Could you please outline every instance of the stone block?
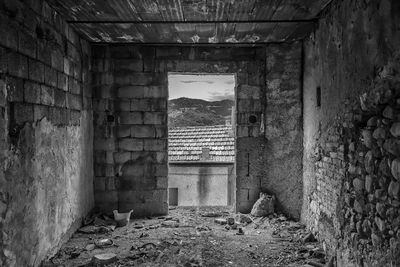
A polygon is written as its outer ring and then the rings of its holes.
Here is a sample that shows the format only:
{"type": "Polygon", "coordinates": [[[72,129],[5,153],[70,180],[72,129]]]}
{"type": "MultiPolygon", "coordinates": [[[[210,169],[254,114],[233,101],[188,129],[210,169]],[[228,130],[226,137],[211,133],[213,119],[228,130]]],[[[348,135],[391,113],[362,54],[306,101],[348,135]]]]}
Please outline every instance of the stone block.
{"type": "Polygon", "coordinates": [[[166,176],[160,176],[156,178],[157,182],[156,187],[158,189],[168,189],[168,177],[166,176]]]}
{"type": "Polygon", "coordinates": [[[168,87],[165,85],[160,85],[158,86],[148,86],[144,92],[144,97],[147,98],[167,98],[168,96],[168,87]]]}
{"type": "Polygon", "coordinates": [[[54,92],[54,98],[55,106],[63,108],[66,106],[66,93],[64,91],[57,89],[55,89],[54,92]]]}
{"type": "Polygon", "coordinates": [[[106,184],[105,186],[106,180],[108,178],[104,177],[95,177],[94,182],[94,190],[95,192],[106,191],[106,184]]]}
{"type": "Polygon", "coordinates": [[[57,86],[59,90],[60,89],[64,91],[68,91],[68,76],[61,72],[58,72],[57,82],[57,86]]]}
{"type": "Polygon", "coordinates": [[[159,125],[166,125],[167,123],[167,116],[166,112],[144,112],[144,116],[143,121],[144,124],[159,125]]]}
{"type": "MultiPolygon", "coordinates": [[[[79,95],[83,92],[82,91],[81,85],[79,81],[71,77],[69,77],[68,82],[68,86],[69,92],[73,94],[79,95]]],[[[110,88],[108,87],[107,87],[105,88],[110,88]]]]}
{"type": "Polygon", "coordinates": [[[23,80],[18,78],[8,77],[6,80],[7,100],[10,102],[22,102],[23,100],[24,87],[23,86],[23,80]]]}
{"type": "Polygon", "coordinates": [[[41,90],[40,101],[42,105],[44,105],[53,106],[55,102],[55,97],[54,88],[45,85],[41,85],[41,90]]]}
{"type": "Polygon", "coordinates": [[[155,166],[154,164],[155,172],[155,176],[168,176],[168,165],[166,164],[156,164],[155,166]]]}
{"type": "Polygon", "coordinates": [[[112,155],[114,156],[114,160],[116,164],[123,164],[130,160],[131,160],[131,152],[116,152],[112,155]]]}
{"type": "Polygon", "coordinates": [[[80,95],[76,95],[67,93],[66,96],[66,103],[67,108],[69,108],[75,110],[81,110],[82,108],[82,97],[80,95]]]}
{"type": "Polygon", "coordinates": [[[57,87],[57,71],[51,67],[45,66],[45,70],[44,75],[45,84],[53,87],[57,87]]]}
{"type": "Polygon", "coordinates": [[[39,84],[32,82],[26,81],[24,84],[24,101],[28,103],[39,104],[40,104],[41,87],[39,84]]]}
{"type": "Polygon", "coordinates": [[[137,189],[144,190],[153,190],[157,188],[157,181],[154,179],[146,179],[145,180],[143,176],[123,176],[119,178],[120,180],[119,186],[118,190],[121,192],[135,190],[139,190],[137,189]]]}
{"type": "Polygon", "coordinates": [[[239,85],[237,89],[237,95],[238,99],[260,99],[261,93],[261,88],[258,86],[243,85],[245,84],[241,85],[239,85]]]}
{"type": "Polygon", "coordinates": [[[139,125],[137,126],[131,126],[131,137],[136,138],[154,138],[155,136],[155,130],[153,126],[143,125],[139,125]]]}
{"type": "Polygon", "coordinates": [[[166,151],[167,149],[168,143],[167,139],[145,139],[144,142],[144,151],[166,151]]]}
{"type": "Polygon", "coordinates": [[[26,79],[28,78],[28,59],[26,56],[19,54],[15,52],[12,52],[8,53],[8,71],[10,75],[26,79]]]}
{"type": "Polygon", "coordinates": [[[99,99],[113,99],[114,97],[114,90],[112,85],[102,85],[100,86],[95,86],[93,89],[94,96],[99,99]]]}
{"type": "Polygon", "coordinates": [[[94,142],[94,150],[109,151],[115,151],[116,147],[115,146],[115,140],[112,138],[107,138],[103,139],[97,138],[94,142]]]}
{"type": "Polygon", "coordinates": [[[49,118],[49,108],[48,106],[38,105],[34,105],[34,121],[39,121],[46,117],[47,118],[49,118]]]}
{"type": "Polygon", "coordinates": [[[143,124],[143,117],[141,112],[121,112],[119,115],[119,120],[120,124],[131,124],[129,125],[136,124],[143,124]]]}
{"type": "Polygon", "coordinates": [[[131,111],[131,101],[129,100],[116,100],[114,106],[116,111],[129,111],[127,112],[131,111]]]}
{"type": "Polygon", "coordinates": [[[117,137],[120,138],[130,137],[131,135],[131,126],[127,125],[121,125],[117,126],[117,137]]]}
{"type": "Polygon", "coordinates": [[[29,59],[29,75],[28,75],[30,80],[36,81],[40,83],[43,83],[44,81],[44,68],[45,68],[44,64],[39,61],[33,60],[34,59],[29,59]]]}
{"type": "Polygon", "coordinates": [[[142,98],[144,97],[144,93],[147,88],[146,86],[124,86],[118,88],[117,95],[120,98],[129,98],[127,99],[134,98],[142,98]]]}
{"type": "Polygon", "coordinates": [[[122,177],[127,176],[143,176],[145,172],[145,167],[143,163],[135,163],[131,161],[126,163],[121,167],[120,173],[122,177]]]}
{"type": "Polygon", "coordinates": [[[134,72],[143,72],[144,64],[143,66],[143,61],[140,59],[115,59],[114,62],[115,70],[118,71],[122,70],[126,70],[134,72]]]}
{"type": "Polygon", "coordinates": [[[80,111],[72,110],[68,110],[70,114],[69,123],[72,125],[80,125],[81,113],[80,111]]]}
{"type": "Polygon", "coordinates": [[[168,152],[164,151],[166,152],[156,152],[156,162],[159,164],[166,164],[168,161],[168,152]]]}
{"type": "Polygon", "coordinates": [[[14,103],[12,104],[13,112],[13,116],[12,121],[16,123],[17,125],[21,125],[28,122],[33,122],[34,120],[33,104],[19,103],[14,103]]]}
{"type": "Polygon", "coordinates": [[[120,150],[125,151],[142,151],[143,149],[144,143],[143,145],[143,140],[139,139],[126,138],[118,140],[118,145],[120,150]]]}
{"type": "Polygon", "coordinates": [[[165,125],[161,126],[154,126],[155,130],[155,137],[158,138],[167,138],[168,136],[168,127],[165,125]]]}

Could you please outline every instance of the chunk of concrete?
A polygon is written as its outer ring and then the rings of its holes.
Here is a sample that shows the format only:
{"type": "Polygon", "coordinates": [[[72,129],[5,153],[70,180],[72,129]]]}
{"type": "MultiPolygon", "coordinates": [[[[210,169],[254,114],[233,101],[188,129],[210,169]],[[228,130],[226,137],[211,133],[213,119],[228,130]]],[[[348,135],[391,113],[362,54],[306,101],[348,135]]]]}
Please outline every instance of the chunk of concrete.
{"type": "Polygon", "coordinates": [[[112,263],[116,261],[117,259],[117,258],[116,254],[112,253],[103,253],[105,254],[100,254],[93,256],[92,261],[95,264],[104,265],[112,263]]]}
{"type": "Polygon", "coordinates": [[[253,206],[251,213],[252,216],[259,217],[263,217],[274,213],[275,196],[272,196],[264,193],[260,193],[260,197],[253,206]]]}

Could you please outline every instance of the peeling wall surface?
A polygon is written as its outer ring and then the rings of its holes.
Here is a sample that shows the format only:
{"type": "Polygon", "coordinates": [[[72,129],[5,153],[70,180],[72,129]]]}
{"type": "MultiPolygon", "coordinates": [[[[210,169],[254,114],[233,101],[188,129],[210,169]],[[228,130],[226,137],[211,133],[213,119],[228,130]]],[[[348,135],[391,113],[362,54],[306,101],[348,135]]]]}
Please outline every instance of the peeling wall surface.
{"type": "Polygon", "coordinates": [[[304,200],[302,214],[302,220],[323,240],[328,252],[337,258],[338,266],[399,266],[399,190],[397,171],[399,137],[396,126],[399,120],[399,46],[400,4],[397,0],[369,1],[353,0],[355,1],[334,1],[324,13],[314,34],[305,43],[304,98],[304,200]],[[317,86],[321,89],[321,101],[319,107],[317,99],[317,86]]]}
{"type": "Polygon", "coordinates": [[[78,37],[74,31],[44,1],[32,1],[28,3],[20,1],[1,1],[0,6],[0,92],[0,231],[0,266],[39,266],[43,259],[56,252],[60,245],[80,226],[82,218],[93,208],[93,141],[91,101],[91,95],[88,78],[90,54],[89,44],[78,37]]]}
{"type": "Polygon", "coordinates": [[[288,112],[288,118],[293,112],[289,107],[294,104],[294,110],[300,112],[300,76],[298,72],[301,61],[301,47],[298,43],[293,51],[288,44],[284,49],[259,47],[254,48],[208,47],[161,47],[126,45],[93,45],[93,71],[95,122],[95,191],[96,205],[107,211],[117,208],[123,210],[135,209],[137,216],[167,213],[167,119],[167,101],[168,95],[167,76],[168,72],[192,73],[236,73],[236,157],[236,209],[241,212],[249,212],[254,202],[258,199],[261,188],[277,194],[278,200],[285,212],[294,217],[299,217],[299,207],[292,204],[301,202],[301,194],[285,189],[289,184],[301,184],[301,152],[294,148],[292,152],[297,151],[297,158],[268,156],[274,154],[279,148],[274,148],[277,143],[289,146],[295,143],[292,134],[301,145],[300,117],[294,117],[294,124],[290,126],[291,132],[286,134],[277,114],[288,112]],[[266,172],[266,166],[271,166],[278,161],[289,169],[292,174],[287,176],[276,171],[266,172]],[[275,81],[282,75],[281,83],[270,87],[266,93],[266,75],[275,81]],[[275,60],[266,73],[267,50],[275,60]],[[288,97],[292,97],[285,106],[278,104],[288,97]],[[282,134],[272,135],[265,131],[281,131],[282,134]],[[270,109],[263,109],[269,100],[271,104],[270,109]],[[271,188],[278,184],[282,184],[278,191],[271,188]],[[297,75],[292,79],[287,77],[293,73],[297,75]],[[291,167],[289,161],[297,161],[291,167]],[[288,66],[295,63],[293,70],[288,66]],[[289,51],[289,56],[283,56],[289,51]]]}

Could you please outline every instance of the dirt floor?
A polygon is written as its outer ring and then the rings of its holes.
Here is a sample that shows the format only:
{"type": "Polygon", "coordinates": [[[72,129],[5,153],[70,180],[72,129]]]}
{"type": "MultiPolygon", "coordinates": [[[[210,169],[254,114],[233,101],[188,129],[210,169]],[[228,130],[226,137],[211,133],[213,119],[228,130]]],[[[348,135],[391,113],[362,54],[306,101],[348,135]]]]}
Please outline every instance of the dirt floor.
{"type": "Polygon", "coordinates": [[[104,266],[233,266],[325,266],[325,255],[319,243],[314,241],[312,235],[308,234],[301,224],[287,220],[284,216],[276,214],[272,216],[261,218],[253,218],[247,215],[233,214],[229,208],[171,208],[168,216],[131,220],[127,226],[114,228],[111,221],[107,216],[96,214],[86,220],[87,225],[74,234],[72,238],[67,242],[53,258],[42,265],[45,266],[97,266],[95,257],[102,254],[110,260],[104,266]],[[233,224],[233,217],[236,221],[232,226],[225,221],[233,224]]]}

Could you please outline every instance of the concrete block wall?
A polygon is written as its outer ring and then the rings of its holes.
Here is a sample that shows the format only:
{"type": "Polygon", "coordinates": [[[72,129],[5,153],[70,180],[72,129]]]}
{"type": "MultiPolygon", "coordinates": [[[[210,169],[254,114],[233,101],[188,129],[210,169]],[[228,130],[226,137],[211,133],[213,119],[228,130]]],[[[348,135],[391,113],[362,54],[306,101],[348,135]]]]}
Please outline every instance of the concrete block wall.
{"type": "Polygon", "coordinates": [[[265,131],[265,135],[268,141],[266,149],[268,152],[266,156],[265,175],[261,185],[263,191],[270,192],[276,196],[277,202],[277,208],[296,219],[300,219],[300,214],[302,202],[302,161],[303,153],[302,104],[302,87],[301,83],[302,75],[302,43],[299,42],[291,44],[271,45],[267,47],[266,72],[266,95],[267,103],[265,107],[266,120],[265,131]]]}
{"type": "Polygon", "coordinates": [[[93,206],[92,132],[91,89],[89,85],[90,45],[78,36],[45,1],[9,1],[0,2],[0,163],[0,266],[38,266],[47,255],[55,252],[61,243],[65,240],[79,227],[82,217],[86,215],[93,206]]]}
{"type": "MultiPolygon", "coordinates": [[[[236,73],[236,148],[237,152],[236,173],[236,209],[241,212],[249,212],[253,204],[258,198],[262,185],[266,191],[279,194],[278,200],[282,200],[282,207],[294,217],[298,216],[298,210],[289,206],[300,199],[285,202],[285,198],[290,198],[295,194],[289,190],[282,193],[272,189],[274,183],[266,182],[274,179],[278,182],[283,179],[285,186],[294,182],[288,182],[284,175],[274,177],[265,171],[265,166],[270,166],[267,146],[273,147],[278,138],[267,140],[265,131],[269,117],[293,105],[295,110],[299,111],[300,78],[298,74],[300,61],[298,45],[292,52],[289,46],[283,49],[259,47],[255,48],[209,47],[162,47],[123,45],[94,45],[93,50],[94,116],[95,138],[95,191],[96,205],[109,212],[117,208],[123,211],[134,209],[137,216],[141,216],[167,212],[167,126],[168,72],[181,73],[236,73]],[[276,86],[266,93],[266,52],[277,56],[276,64],[267,71],[271,77],[276,77],[286,71],[291,71],[297,77],[292,80],[283,78],[282,86],[276,86]],[[289,96],[291,99],[286,107],[278,104],[266,110],[269,96],[272,103],[278,103],[289,96]],[[278,67],[282,54],[289,52],[284,67],[278,67]],[[290,64],[294,64],[293,69],[288,68],[290,64]],[[279,93],[288,91],[292,94],[279,93]]],[[[291,141],[300,132],[296,118],[292,131],[288,136],[291,141]]],[[[290,170],[301,166],[301,158],[295,158],[297,161],[290,170]]],[[[297,181],[301,175],[288,177],[297,181]]],[[[274,128],[283,127],[275,122],[274,128]]],[[[294,159],[286,157],[285,162],[294,159]]],[[[292,151],[298,151],[296,146],[292,151]]]]}
{"type": "Polygon", "coordinates": [[[392,172],[391,167],[395,166],[399,156],[397,149],[398,137],[394,129],[399,120],[398,114],[399,82],[399,45],[400,5],[395,1],[355,1],[334,1],[323,14],[317,29],[305,43],[304,96],[304,198],[302,218],[324,243],[328,253],[336,258],[337,266],[399,266],[399,240],[398,184],[396,171],[392,172]],[[320,106],[317,100],[317,90],[319,86],[321,94],[320,106]]]}
{"type": "Polygon", "coordinates": [[[94,120],[95,134],[95,192],[96,206],[105,211],[109,212],[115,209],[122,211],[134,210],[134,216],[140,216],[164,214],[168,213],[167,192],[167,177],[168,173],[167,154],[167,102],[168,96],[167,77],[162,73],[154,72],[155,47],[125,46],[121,47],[105,46],[93,46],[93,81],[95,116],[94,120]]]}

